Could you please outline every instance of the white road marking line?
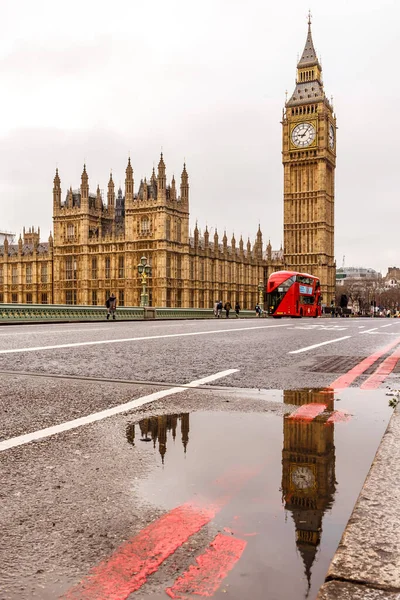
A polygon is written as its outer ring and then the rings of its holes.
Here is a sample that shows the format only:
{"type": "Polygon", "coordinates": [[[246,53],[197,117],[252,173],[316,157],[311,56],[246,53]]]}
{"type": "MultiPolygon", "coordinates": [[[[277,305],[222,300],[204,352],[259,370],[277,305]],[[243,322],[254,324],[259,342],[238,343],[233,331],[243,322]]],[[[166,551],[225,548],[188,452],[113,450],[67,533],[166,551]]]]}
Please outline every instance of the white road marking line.
{"type": "Polygon", "coordinates": [[[330,340],[316,344],[303,348],[296,350],[288,352],[288,354],[295,354],[307,351],[321,346],[345,340],[350,338],[353,336],[343,336],[345,337],[338,338],[331,340],[330,340]]]}
{"type": "MultiPolygon", "coordinates": [[[[349,328],[347,327],[342,327],[338,326],[330,327],[318,326],[321,327],[317,330],[320,331],[341,331],[346,330],[349,328]]],[[[292,329],[297,330],[311,330],[315,331],[315,329],[311,326],[293,326],[292,329]]]]}
{"type": "Polygon", "coordinates": [[[393,323],[392,323],[385,325],[381,326],[381,328],[389,327],[395,324],[393,323]]]}
{"type": "Polygon", "coordinates": [[[358,328],[365,328],[365,327],[363,324],[362,326],[358,326],[358,328]]]}
{"type": "Polygon", "coordinates": [[[369,334],[372,335],[398,335],[398,331],[396,332],[387,332],[373,331],[369,334]]]}
{"type": "Polygon", "coordinates": [[[249,327],[243,327],[227,329],[223,329],[195,332],[191,332],[159,335],[117,339],[101,340],[55,345],[37,347],[33,347],[10,349],[0,350],[0,354],[7,354],[56,349],[106,344],[120,343],[168,338],[193,336],[208,335],[212,334],[229,333],[233,331],[238,331],[264,329],[285,327],[289,327],[291,324],[285,324],[281,325],[273,325],[249,327]]]}
{"type": "MultiPolygon", "coordinates": [[[[67,332],[72,332],[76,333],[98,331],[108,331],[115,330],[116,328],[125,330],[127,326],[135,324],[135,326],[146,323],[142,321],[119,321],[113,322],[111,328],[109,322],[104,321],[104,323],[100,323],[104,327],[86,327],[90,324],[85,323],[85,329],[79,328],[79,322],[74,329],[51,329],[52,325],[48,323],[42,325],[41,324],[24,326],[22,325],[0,326],[0,336],[7,335],[32,335],[39,332],[44,335],[51,334],[55,334],[67,332]],[[15,331],[16,328],[24,328],[24,331],[15,331]],[[44,327],[48,327],[48,329],[44,329],[44,327]],[[7,331],[7,333],[2,332],[7,331]]],[[[160,327],[167,328],[182,326],[176,322],[171,323],[161,322],[163,323],[152,323],[152,329],[160,327]]],[[[99,325],[99,321],[98,323],[93,323],[93,325],[99,325]]],[[[70,326],[74,324],[68,323],[66,324],[70,326]]],[[[191,324],[195,324],[192,321],[191,324]]],[[[57,324],[53,324],[54,327],[57,324]]]]}
{"type": "Polygon", "coordinates": [[[145,404],[153,402],[167,396],[187,391],[187,388],[195,388],[208,383],[235,373],[239,369],[229,369],[188,383],[186,388],[179,387],[175,387],[153,393],[117,406],[95,413],[53,426],[27,434],[8,439],[0,442],[0,452],[35,441],[42,439],[89,424],[93,423],[118,414],[135,409],[145,404]]]}
{"type": "MultiPolygon", "coordinates": [[[[50,335],[62,333],[69,333],[101,331],[105,331],[106,327],[102,328],[88,329],[80,329],[58,330],[49,330],[45,332],[41,331],[41,335],[50,335]]],[[[22,332],[18,331],[10,333],[1,333],[0,331],[0,336],[21,335],[34,335],[38,331],[31,331],[27,330],[22,332]]],[[[9,328],[10,330],[10,325],[9,328]]]]}
{"type": "Polygon", "coordinates": [[[364,332],[358,332],[361,334],[369,333],[374,331],[378,328],[376,327],[368,330],[362,331],[364,332]]]}

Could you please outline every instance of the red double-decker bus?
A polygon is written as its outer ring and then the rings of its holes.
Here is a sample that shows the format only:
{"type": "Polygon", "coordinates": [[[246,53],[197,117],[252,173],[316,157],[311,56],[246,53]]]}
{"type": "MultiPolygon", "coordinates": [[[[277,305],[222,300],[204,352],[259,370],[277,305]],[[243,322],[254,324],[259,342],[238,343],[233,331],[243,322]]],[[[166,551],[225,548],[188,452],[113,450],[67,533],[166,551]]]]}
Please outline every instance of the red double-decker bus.
{"type": "Polygon", "coordinates": [[[297,317],[317,317],[321,315],[321,292],[320,281],[317,277],[304,273],[300,273],[292,271],[280,271],[272,273],[268,280],[267,287],[267,298],[268,314],[276,318],[280,318],[284,316],[297,317]]]}

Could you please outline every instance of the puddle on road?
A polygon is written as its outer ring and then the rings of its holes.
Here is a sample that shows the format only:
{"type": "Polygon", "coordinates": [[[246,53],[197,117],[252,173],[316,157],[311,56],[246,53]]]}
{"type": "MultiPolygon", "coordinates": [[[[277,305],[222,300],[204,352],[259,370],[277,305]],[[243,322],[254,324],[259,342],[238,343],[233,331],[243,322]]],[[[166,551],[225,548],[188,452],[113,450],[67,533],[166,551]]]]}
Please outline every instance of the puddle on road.
{"type": "MultiPolygon", "coordinates": [[[[167,511],[187,501],[206,504],[214,502],[222,496],[226,498],[207,528],[205,545],[196,546],[199,555],[207,554],[207,547],[219,533],[231,540],[242,540],[241,552],[213,595],[215,599],[267,598],[271,600],[296,600],[316,597],[371,464],[392,412],[384,391],[362,392],[357,389],[343,390],[335,394],[331,389],[286,391],[281,394],[288,413],[282,418],[273,413],[199,412],[149,417],[127,427],[126,435],[129,445],[145,447],[154,457],[153,468],[146,480],[140,482],[140,494],[149,502],[167,511]]],[[[146,595],[144,587],[139,598],[169,598],[161,584],[146,595]]],[[[189,586],[185,595],[171,597],[200,598],[189,586]]],[[[276,403],[277,391],[271,390],[270,399],[276,403]]],[[[182,575],[189,564],[184,564],[176,576],[182,575]]]]}

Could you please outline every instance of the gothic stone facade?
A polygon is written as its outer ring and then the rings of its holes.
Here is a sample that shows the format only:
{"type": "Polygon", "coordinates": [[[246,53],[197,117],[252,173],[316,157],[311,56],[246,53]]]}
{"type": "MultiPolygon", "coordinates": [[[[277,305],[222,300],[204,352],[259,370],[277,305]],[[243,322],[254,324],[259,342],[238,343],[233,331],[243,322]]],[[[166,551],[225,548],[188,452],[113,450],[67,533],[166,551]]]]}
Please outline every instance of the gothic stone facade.
{"type": "Polygon", "coordinates": [[[58,169],[54,178],[53,195],[54,236],[45,244],[40,243],[38,234],[31,230],[14,246],[4,244],[0,249],[0,300],[4,302],[46,302],[60,304],[103,305],[110,292],[116,293],[119,305],[136,306],[140,304],[141,285],[137,267],[142,256],[146,257],[152,269],[148,282],[150,304],[154,306],[187,307],[212,307],[217,300],[239,302],[242,308],[253,309],[259,298],[258,286],[260,281],[264,283],[271,272],[282,268],[283,251],[273,252],[269,243],[264,250],[260,228],[252,245],[249,239],[245,247],[241,237],[238,244],[233,236],[229,245],[225,233],[221,241],[216,231],[211,240],[207,227],[202,236],[196,224],[192,237],[189,232],[189,183],[185,164],[182,172],[179,195],[174,177],[167,186],[165,162],[161,154],[156,176],[154,169],[150,179],[141,180],[136,193],[130,158],[126,169],[125,194],[120,188],[116,195],[112,174],[108,184],[107,203],[103,202],[99,186],[95,194],[90,192],[88,174],[84,166],[79,190],[70,189],[63,199],[58,169]]]}
{"type": "Polygon", "coordinates": [[[323,301],[329,304],[335,292],[334,227],[334,178],[336,159],[336,120],[331,103],[326,98],[322,82],[322,70],[314,48],[310,20],[305,47],[297,66],[297,77],[295,91],[285,106],[282,123],[283,131],[284,198],[284,250],[285,260],[288,268],[297,271],[310,273],[320,278],[323,297],[323,301]]]}
{"type": "Polygon", "coordinates": [[[216,300],[239,302],[242,308],[253,308],[258,299],[258,285],[261,280],[265,284],[270,273],[283,268],[310,273],[320,277],[324,302],[329,303],[335,292],[334,230],[334,176],[336,160],[336,120],[332,105],[326,98],[322,82],[322,69],[315,52],[309,23],[306,44],[297,68],[296,87],[283,112],[284,218],[284,251],[272,252],[270,243],[264,250],[260,228],[252,245],[248,240],[245,248],[241,238],[238,245],[233,235],[229,246],[225,232],[221,243],[216,231],[211,239],[207,227],[201,236],[197,224],[192,237],[189,232],[189,183],[185,165],[182,172],[179,195],[174,178],[167,186],[166,170],[162,154],[158,166],[158,173],[153,172],[149,180],[142,180],[135,193],[133,171],[130,160],[126,169],[125,194],[120,188],[116,196],[112,175],[109,181],[106,203],[98,187],[96,193],[90,193],[88,175],[84,166],[79,190],[69,190],[63,200],[58,170],[54,179],[53,196],[54,239],[50,236],[48,243],[41,244],[37,233],[32,228],[15,246],[5,242],[0,248],[0,302],[48,302],[63,304],[103,305],[109,293],[115,292],[120,305],[139,305],[141,289],[137,266],[144,254],[153,269],[148,288],[152,306],[193,307],[212,307],[216,300]]]}

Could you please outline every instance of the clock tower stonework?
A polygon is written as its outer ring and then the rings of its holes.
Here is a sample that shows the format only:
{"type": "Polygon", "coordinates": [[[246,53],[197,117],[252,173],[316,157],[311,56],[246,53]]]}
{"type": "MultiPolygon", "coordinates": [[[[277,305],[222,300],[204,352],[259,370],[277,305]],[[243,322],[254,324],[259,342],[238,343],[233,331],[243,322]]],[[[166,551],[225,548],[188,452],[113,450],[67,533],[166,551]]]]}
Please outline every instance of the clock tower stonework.
{"type": "Polygon", "coordinates": [[[322,80],[322,69],[314,48],[311,30],[311,22],[309,18],[307,39],[304,50],[297,66],[296,87],[290,99],[286,102],[282,120],[283,132],[283,144],[282,157],[284,169],[284,247],[285,267],[291,270],[309,273],[320,278],[324,304],[329,304],[335,295],[334,224],[334,180],[336,160],[336,119],[332,105],[325,96],[322,80]]]}

